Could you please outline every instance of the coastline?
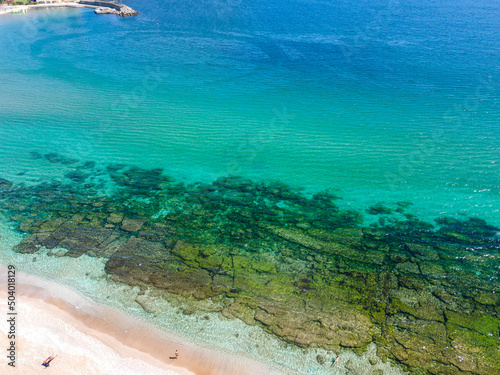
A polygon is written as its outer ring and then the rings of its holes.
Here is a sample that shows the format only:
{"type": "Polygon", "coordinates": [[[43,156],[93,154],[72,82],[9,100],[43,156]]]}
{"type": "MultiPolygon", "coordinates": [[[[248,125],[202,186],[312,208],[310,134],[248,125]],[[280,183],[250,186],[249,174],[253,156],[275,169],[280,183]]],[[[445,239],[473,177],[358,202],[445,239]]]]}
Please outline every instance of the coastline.
{"type": "Polygon", "coordinates": [[[0,9],[0,15],[15,13],[23,9],[29,10],[30,9],[34,9],[51,8],[60,7],[83,8],[96,8],[96,7],[75,2],[68,2],[66,3],[40,4],[21,5],[17,6],[8,6],[4,9],[0,9]]]}
{"type": "Polygon", "coordinates": [[[122,4],[117,5],[113,3],[103,2],[95,2],[97,5],[91,5],[92,1],[78,2],[64,2],[41,4],[34,4],[10,6],[6,6],[4,10],[0,8],[0,15],[16,13],[25,13],[31,9],[56,8],[60,7],[81,8],[88,8],[96,10],[95,14],[114,14],[125,17],[136,15],[138,12],[122,4]],[[123,11],[117,11],[122,8],[126,13],[120,13],[123,11]],[[113,7],[105,6],[109,4],[113,7]],[[96,11],[101,10],[99,13],[96,11]]]}
{"type": "MultiPolygon", "coordinates": [[[[4,63],[2,71],[0,200],[6,228],[0,223],[0,263],[66,286],[94,302],[164,329],[173,340],[260,361],[288,373],[324,375],[351,373],[389,374],[383,366],[414,372],[487,375],[500,372],[499,349],[500,303],[498,275],[500,214],[494,198],[499,165],[495,148],[497,110],[490,67],[495,66],[492,12],[479,5],[430,10],[417,2],[390,20],[382,34],[372,31],[372,13],[365,14],[365,4],[315,4],[315,9],[298,5],[222,8],[202,3],[187,11],[164,4],[143,2],[132,5],[144,12],[135,22],[95,18],[90,10],[66,8],[34,11],[25,17],[0,17],[4,63]],[[352,19],[369,27],[361,44],[352,33],[352,19]],[[376,353],[363,362],[348,358],[351,352],[361,355],[373,345],[376,353]],[[333,22],[323,14],[335,14],[347,22],[333,22]],[[316,35],[302,22],[314,19],[316,35]],[[450,31],[436,40],[436,29],[450,31]],[[456,8],[457,17],[447,17],[456,8]]],[[[29,332],[64,343],[55,326],[44,329],[38,322],[29,332]]],[[[51,307],[31,308],[28,295],[23,316],[38,316],[51,307]]],[[[44,303],[44,291],[36,289],[33,294],[44,303]]],[[[54,296],[64,303],[69,299],[63,294],[54,296]]],[[[81,355],[93,360],[100,352],[81,355]]],[[[34,358],[28,351],[23,345],[23,356],[34,358]]],[[[109,357],[123,352],[118,346],[109,357]]]]}
{"type": "MultiPolygon", "coordinates": [[[[107,374],[106,368],[122,365],[124,369],[137,368],[152,374],[190,375],[201,375],[230,374],[236,375],[257,374],[280,375],[281,371],[270,368],[255,360],[248,358],[200,347],[158,329],[137,318],[116,310],[93,302],[67,287],[31,274],[16,271],[16,298],[18,309],[17,367],[22,367],[27,371],[38,368],[40,362],[50,355],[58,354],[58,358],[50,367],[55,373],[67,374],[76,369],[75,364],[80,367],[76,373],[81,373],[85,369],[91,369],[94,374],[107,374]],[[180,353],[179,359],[172,359],[177,348],[180,353]],[[102,368],[102,372],[93,372],[102,368]]],[[[0,266],[1,287],[0,298],[7,301],[7,268],[0,266]]],[[[5,321],[0,342],[7,348],[7,325],[5,321]]],[[[2,367],[10,367],[3,361],[2,367]]]]}

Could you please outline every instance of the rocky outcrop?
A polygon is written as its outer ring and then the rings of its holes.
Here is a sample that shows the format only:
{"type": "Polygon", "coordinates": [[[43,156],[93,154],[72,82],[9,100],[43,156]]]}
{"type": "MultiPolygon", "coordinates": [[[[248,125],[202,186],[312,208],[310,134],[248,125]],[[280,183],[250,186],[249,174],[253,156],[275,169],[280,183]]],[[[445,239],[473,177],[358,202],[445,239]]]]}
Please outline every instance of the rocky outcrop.
{"type": "MultiPolygon", "coordinates": [[[[415,374],[466,374],[485,375],[499,373],[500,287],[497,276],[500,244],[498,229],[479,219],[438,218],[434,224],[421,222],[403,212],[408,203],[394,208],[378,205],[368,209],[369,215],[386,216],[388,221],[368,226],[361,226],[362,216],[357,212],[341,210],[333,203],[336,198],[326,193],[306,197],[283,184],[266,182],[257,183],[239,178],[219,178],[211,184],[184,185],[164,175],[160,169],[150,170],[122,165],[108,165],[106,171],[117,193],[111,196],[100,196],[96,186],[86,183],[83,189],[73,176],[94,167],[87,163],[78,166],[68,164],[67,182],[24,187],[0,179],[0,206],[27,236],[14,249],[21,253],[34,253],[43,247],[48,249],[65,248],[64,256],[79,257],[82,253],[107,259],[105,270],[115,280],[191,300],[215,300],[214,309],[229,318],[238,318],[248,324],[259,326],[294,345],[337,350],[341,347],[364,349],[370,341],[376,344],[379,358],[396,360],[415,374]]],[[[153,311],[143,298],[137,300],[146,311],[153,311]]],[[[64,158],[52,155],[50,159],[63,165],[64,158]]]]}
{"type": "Polygon", "coordinates": [[[7,180],[3,179],[0,178],[0,189],[7,189],[11,187],[12,187],[12,182],[11,182],[7,180]]]}

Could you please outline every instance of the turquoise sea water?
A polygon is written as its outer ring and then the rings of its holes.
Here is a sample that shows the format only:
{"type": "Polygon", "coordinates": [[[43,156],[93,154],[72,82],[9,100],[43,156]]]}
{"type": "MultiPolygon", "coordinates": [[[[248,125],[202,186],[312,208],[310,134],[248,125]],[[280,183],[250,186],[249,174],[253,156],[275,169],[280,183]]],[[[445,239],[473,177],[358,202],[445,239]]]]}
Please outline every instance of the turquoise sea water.
{"type": "MultiPolygon", "coordinates": [[[[441,216],[484,219],[489,224],[500,226],[500,104],[500,48],[499,3],[483,1],[436,1],[432,3],[364,0],[356,2],[207,0],[203,1],[153,1],[133,0],[126,3],[141,13],[136,17],[97,16],[89,9],[34,10],[24,15],[0,16],[0,178],[18,183],[67,182],[73,165],[50,161],[50,157],[38,157],[53,153],[82,162],[97,162],[96,175],[86,176],[83,182],[98,184],[103,191],[110,192],[110,177],[101,172],[110,164],[134,165],[145,169],[162,168],[165,174],[187,183],[209,183],[223,176],[240,176],[256,182],[278,180],[303,191],[307,197],[326,189],[343,198],[335,202],[342,208],[356,209],[363,214],[366,226],[380,218],[365,211],[379,202],[394,209],[396,202],[411,202],[407,212],[428,223],[441,216]]],[[[492,267],[488,277],[499,274],[492,267]]]]}
{"type": "Polygon", "coordinates": [[[23,16],[4,16],[0,21],[0,55],[2,60],[0,95],[0,171],[4,178],[14,178],[18,172],[27,170],[26,177],[51,177],[44,166],[32,167],[28,151],[57,152],[88,160],[112,162],[117,161],[148,167],[164,167],[167,173],[191,181],[208,181],[227,174],[246,176],[258,179],[276,179],[313,191],[335,189],[351,206],[360,207],[377,202],[411,201],[417,214],[424,218],[462,214],[500,223],[499,198],[499,73],[497,4],[489,2],[440,2],[433,4],[387,2],[332,3],[300,1],[267,3],[234,1],[179,2],[149,2],[133,1],[128,4],[142,11],[137,18],[96,17],[90,10],[37,10],[23,16]]]}

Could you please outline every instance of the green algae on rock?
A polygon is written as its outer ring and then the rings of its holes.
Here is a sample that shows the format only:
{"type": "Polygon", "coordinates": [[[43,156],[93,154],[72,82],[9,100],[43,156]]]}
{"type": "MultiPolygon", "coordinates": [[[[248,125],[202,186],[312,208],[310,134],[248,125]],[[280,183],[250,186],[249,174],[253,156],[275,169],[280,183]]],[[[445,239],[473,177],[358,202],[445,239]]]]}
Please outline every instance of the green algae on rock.
{"type": "Polygon", "coordinates": [[[43,247],[48,249],[65,248],[64,256],[78,257],[83,254],[107,258],[106,271],[116,281],[164,290],[167,295],[222,301],[217,310],[226,317],[239,318],[248,324],[259,325],[286,341],[302,347],[315,346],[328,349],[362,348],[375,341],[380,358],[397,360],[413,373],[450,374],[470,373],[483,375],[500,372],[499,349],[499,307],[498,261],[500,244],[498,229],[479,219],[437,218],[434,226],[402,212],[411,205],[404,201],[393,211],[380,202],[368,209],[369,214],[383,215],[383,222],[363,226],[360,212],[341,210],[335,202],[339,198],[325,191],[310,197],[279,182],[258,182],[236,177],[222,177],[210,184],[185,185],[165,176],[160,169],[150,170],[122,165],[108,165],[103,173],[112,189],[85,182],[97,167],[92,161],[77,166],[70,160],[55,153],[41,159],[67,167],[66,180],[27,187],[0,179],[0,204],[2,209],[26,236],[14,249],[20,253],[34,253],[43,247]]]}

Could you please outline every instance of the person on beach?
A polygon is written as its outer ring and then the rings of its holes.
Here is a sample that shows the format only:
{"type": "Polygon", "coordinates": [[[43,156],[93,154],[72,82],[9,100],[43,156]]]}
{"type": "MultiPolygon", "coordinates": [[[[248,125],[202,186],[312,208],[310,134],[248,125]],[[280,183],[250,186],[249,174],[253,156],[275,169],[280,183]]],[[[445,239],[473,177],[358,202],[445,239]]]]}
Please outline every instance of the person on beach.
{"type": "Polygon", "coordinates": [[[341,356],[337,356],[335,360],[332,364],[331,367],[335,366],[338,362],[340,357],[341,356]]]}
{"type": "Polygon", "coordinates": [[[51,361],[56,357],[57,357],[57,355],[55,356],[50,356],[42,363],[42,367],[43,365],[46,369],[49,366],[51,361]]]}
{"type": "Polygon", "coordinates": [[[178,359],[179,355],[178,349],[177,351],[176,349],[175,354],[176,359],[178,359]]]}

